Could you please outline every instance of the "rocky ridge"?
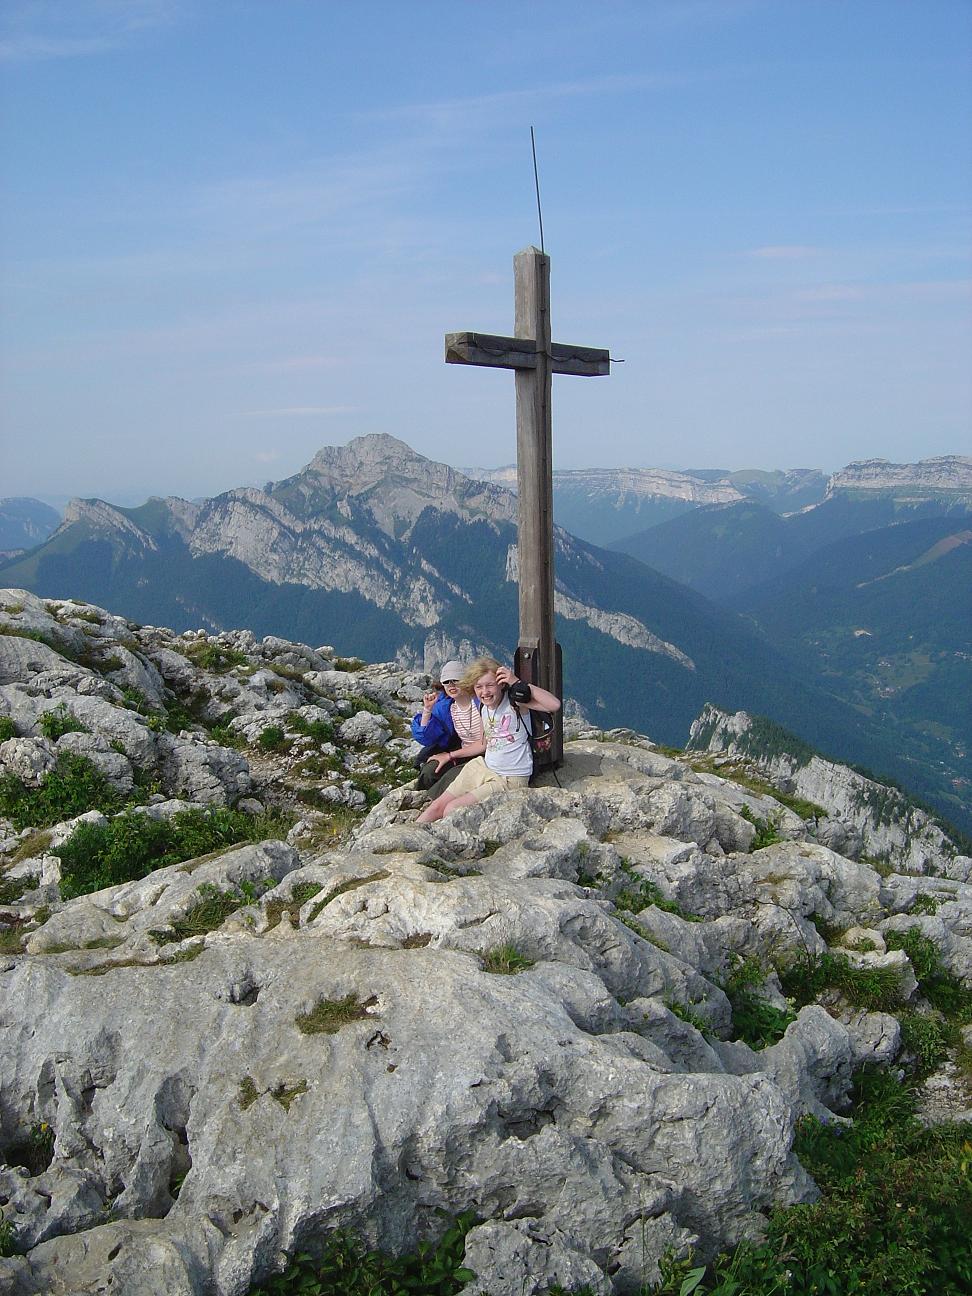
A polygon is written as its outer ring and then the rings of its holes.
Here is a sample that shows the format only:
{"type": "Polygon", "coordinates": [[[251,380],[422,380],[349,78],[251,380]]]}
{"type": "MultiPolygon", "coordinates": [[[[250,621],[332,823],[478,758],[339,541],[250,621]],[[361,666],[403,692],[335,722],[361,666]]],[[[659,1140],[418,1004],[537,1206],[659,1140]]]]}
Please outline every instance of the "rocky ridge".
{"type": "MultiPolygon", "coordinates": [[[[0,1260],[0,1288],[17,1296],[115,1291],[122,1296],[240,1296],[322,1232],[346,1225],[391,1251],[441,1230],[440,1213],[475,1212],[464,1263],[476,1274],[464,1296],[538,1296],[552,1285],[630,1294],[657,1278],[662,1256],[694,1247],[702,1257],[758,1232],[773,1205],[812,1200],[816,1189],[792,1152],[794,1123],[803,1113],[840,1121],[856,1065],[902,1061],[902,1025],[892,1011],[863,1011],[837,994],[798,1009],[780,993],[785,968],[838,949],[849,964],[890,976],[902,1012],[929,1013],[898,935],[914,931],[933,940],[952,976],[972,981],[972,893],[951,855],[928,853],[911,873],[881,872],[820,842],[817,819],[624,730],[603,733],[575,723],[558,780],[473,807],[428,828],[413,823],[422,795],[399,783],[407,771],[402,719],[416,706],[425,678],[414,672],[335,659],[333,650],[235,632],[214,636],[139,626],[92,606],[0,591],[0,718],[14,734],[0,744],[0,787],[42,791],[65,752],[91,762],[120,796],[142,793],[142,814],[178,816],[182,806],[299,812],[285,839],[249,841],[66,900],[60,858],[78,823],[8,827],[0,848],[0,1152],[0,1201],[17,1253],[0,1260]],[[752,1048],[739,1034],[731,975],[743,960],[763,968],[755,990],[786,1024],[770,1047],[752,1048]]],[[[953,1116],[969,1099],[952,1071],[936,1089],[938,1108],[953,1116]]]]}
{"type": "Polygon", "coordinates": [[[953,496],[959,501],[972,505],[972,457],[956,455],[934,457],[914,464],[899,464],[881,459],[854,461],[830,477],[827,490],[828,498],[841,491],[864,492],[893,492],[902,502],[921,499],[928,494],[953,496]]]}
{"type": "Polygon", "coordinates": [[[795,796],[820,808],[813,830],[816,839],[847,856],[908,873],[937,873],[966,882],[972,880],[972,860],[960,850],[935,817],[897,788],[868,777],[847,766],[826,759],[774,725],[741,711],[731,714],[709,703],[692,725],[687,749],[711,753],[717,758],[713,768],[736,762],[759,774],[785,795],[795,796]]]}

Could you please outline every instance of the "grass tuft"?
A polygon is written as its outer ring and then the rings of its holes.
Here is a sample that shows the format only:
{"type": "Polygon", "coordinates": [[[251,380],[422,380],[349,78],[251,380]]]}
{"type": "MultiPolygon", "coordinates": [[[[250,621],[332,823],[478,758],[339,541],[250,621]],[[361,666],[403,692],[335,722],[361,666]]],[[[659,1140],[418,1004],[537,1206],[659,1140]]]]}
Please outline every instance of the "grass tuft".
{"type": "Polygon", "coordinates": [[[524,955],[512,944],[505,944],[489,950],[482,954],[482,962],[483,970],[488,973],[504,975],[512,975],[526,970],[535,965],[535,961],[524,955]]]}
{"type": "Polygon", "coordinates": [[[369,1010],[378,1003],[377,998],[373,996],[362,1002],[356,994],[352,993],[339,1000],[322,999],[309,1012],[297,1015],[296,1022],[298,1029],[305,1034],[333,1034],[346,1025],[369,1016],[369,1010]]]}

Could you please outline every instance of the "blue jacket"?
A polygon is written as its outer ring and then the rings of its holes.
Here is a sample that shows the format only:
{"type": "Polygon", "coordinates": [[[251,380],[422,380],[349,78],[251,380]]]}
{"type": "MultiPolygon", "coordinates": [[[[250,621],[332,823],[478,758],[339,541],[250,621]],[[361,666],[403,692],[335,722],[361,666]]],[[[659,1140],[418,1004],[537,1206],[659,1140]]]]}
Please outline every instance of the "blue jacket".
{"type": "Polygon", "coordinates": [[[452,700],[443,694],[433,706],[428,724],[421,725],[421,711],[415,715],[411,723],[411,732],[413,739],[423,747],[433,746],[438,750],[446,751],[457,736],[451,715],[452,700]]]}
{"type": "MultiPolygon", "coordinates": [[[[411,731],[413,739],[423,747],[432,747],[439,752],[449,750],[458,739],[451,714],[452,701],[444,694],[433,706],[429,722],[425,727],[420,723],[421,711],[411,721],[411,731]]],[[[475,696],[473,700],[478,710],[482,706],[475,696]]]]}

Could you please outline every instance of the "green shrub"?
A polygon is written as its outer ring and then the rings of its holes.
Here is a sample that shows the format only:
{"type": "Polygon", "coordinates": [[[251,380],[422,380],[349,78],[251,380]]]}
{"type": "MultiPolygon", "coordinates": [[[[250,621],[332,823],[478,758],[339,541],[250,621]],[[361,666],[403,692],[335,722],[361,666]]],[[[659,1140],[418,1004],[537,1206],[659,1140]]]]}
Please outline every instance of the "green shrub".
{"type": "Polygon", "coordinates": [[[298,1254],[284,1273],[251,1290],[250,1296],[426,1296],[453,1296],[477,1276],[462,1265],[466,1235],[476,1221],[472,1212],[457,1217],[436,1243],[422,1241],[414,1251],[402,1257],[393,1257],[377,1251],[367,1251],[359,1239],[349,1230],[339,1230],[327,1235],[316,1257],[305,1251],[298,1254]]]}
{"type": "Polygon", "coordinates": [[[66,899],[143,877],[154,870],[245,841],[257,841],[286,835],[288,822],[276,816],[250,816],[227,808],[185,810],[168,819],[157,820],[137,811],[128,811],[115,817],[105,825],[82,824],[59,851],[62,864],[61,895],[66,899]]]}
{"type": "Polygon", "coordinates": [[[17,731],[13,721],[8,715],[0,716],[0,743],[17,736],[17,731]]]}
{"type": "Polygon", "coordinates": [[[334,726],[329,721],[321,720],[308,721],[298,712],[293,712],[287,715],[287,725],[292,731],[312,738],[319,743],[332,742],[334,738],[334,726]]]}
{"type": "Polygon", "coordinates": [[[283,729],[275,725],[264,727],[258,738],[258,746],[264,751],[279,751],[289,744],[283,729]]]}
{"type": "Polygon", "coordinates": [[[793,999],[799,1008],[814,1001],[824,990],[831,989],[838,991],[852,1005],[872,1011],[892,1012],[901,1006],[901,990],[898,972],[892,967],[867,966],[855,967],[843,953],[828,951],[818,958],[813,957],[799,960],[780,974],[781,985],[786,996],[793,999]]]}
{"type": "Polygon", "coordinates": [[[787,1028],[796,1018],[794,1011],[779,1009],[754,991],[765,982],[766,972],[755,958],[745,958],[740,960],[727,979],[723,987],[732,1008],[733,1038],[741,1040],[756,1051],[774,1044],[782,1038],[787,1028]]]}
{"type": "Polygon", "coordinates": [[[972,1021],[972,991],[944,968],[937,946],[916,927],[905,931],[888,930],[884,934],[888,950],[902,949],[907,955],[913,967],[920,991],[932,1006],[946,1017],[958,1022],[972,1021]]]}
{"type": "Polygon", "coordinates": [[[11,820],[18,830],[30,827],[47,827],[95,809],[105,814],[114,813],[122,805],[122,798],[101,772],[84,757],[71,753],[58,756],[56,768],[49,772],[37,788],[28,787],[11,772],[0,776],[0,813],[11,820]]]}
{"type": "Polygon", "coordinates": [[[50,711],[42,713],[38,722],[44,736],[53,741],[70,732],[87,732],[87,727],[70,712],[64,703],[60,703],[57,707],[50,711]]]}

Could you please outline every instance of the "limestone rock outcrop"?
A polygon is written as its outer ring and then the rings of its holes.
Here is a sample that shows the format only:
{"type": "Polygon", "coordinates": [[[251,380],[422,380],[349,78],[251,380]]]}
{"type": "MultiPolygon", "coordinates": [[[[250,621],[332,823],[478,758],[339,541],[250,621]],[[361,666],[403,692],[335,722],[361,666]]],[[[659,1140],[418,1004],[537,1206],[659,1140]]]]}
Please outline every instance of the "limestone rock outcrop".
{"type": "MultiPolygon", "coordinates": [[[[813,1199],[817,1190],[792,1151],[797,1118],[842,1119],[856,1065],[895,1062],[902,1036],[893,1013],[855,1011],[838,996],[798,1008],[781,994],[777,970],[848,943],[844,957],[896,968],[902,1000],[922,1009],[910,961],[892,934],[916,928],[935,942],[955,976],[972,976],[972,887],[959,878],[882,873],[815,840],[811,824],[774,799],[625,732],[597,733],[577,723],[559,774],[422,827],[402,726],[427,680],[392,663],[336,669],[333,651],[239,633],[184,635],[115,621],[91,605],[48,604],[8,590],[5,642],[17,640],[17,616],[62,648],[79,625],[87,653],[17,651],[20,672],[0,683],[0,713],[17,732],[0,745],[1,772],[23,785],[18,815],[66,751],[100,769],[116,793],[142,802],[127,812],[178,823],[185,812],[226,815],[241,796],[251,815],[276,814],[277,837],[188,857],[103,889],[65,899],[57,862],[78,823],[5,827],[0,845],[0,1198],[16,1253],[0,1261],[0,1290],[19,1296],[115,1291],[120,1296],[243,1296],[321,1233],[350,1226],[372,1245],[403,1252],[465,1210],[479,1221],[466,1237],[467,1296],[539,1296],[554,1284],[622,1296],[657,1278],[666,1253],[708,1255],[758,1233],[770,1208],[813,1199]],[[741,965],[764,969],[753,991],[789,1022],[767,1048],[745,1042],[738,1027],[732,977],[741,965]],[[144,669],[157,697],[112,682],[123,636],[127,679],[144,669]]],[[[121,813],[115,804],[84,821],[105,826],[121,813]]]]}

